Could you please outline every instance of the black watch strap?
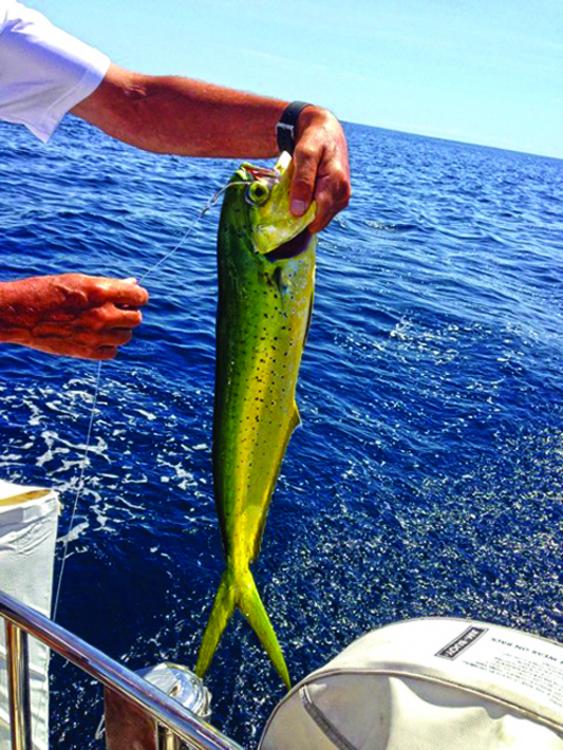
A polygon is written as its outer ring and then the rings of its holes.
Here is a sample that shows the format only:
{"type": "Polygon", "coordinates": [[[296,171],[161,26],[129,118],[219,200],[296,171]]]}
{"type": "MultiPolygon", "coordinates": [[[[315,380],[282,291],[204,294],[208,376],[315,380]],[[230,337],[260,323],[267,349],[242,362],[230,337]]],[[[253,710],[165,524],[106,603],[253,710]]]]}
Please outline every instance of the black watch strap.
{"type": "Polygon", "coordinates": [[[305,107],[310,106],[310,103],[299,101],[294,101],[287,106],[276,126],[276,133],[277,141],[280,152],[286,151],[292,155],[295,147],[295,130],[300,113],[305,107]]]}

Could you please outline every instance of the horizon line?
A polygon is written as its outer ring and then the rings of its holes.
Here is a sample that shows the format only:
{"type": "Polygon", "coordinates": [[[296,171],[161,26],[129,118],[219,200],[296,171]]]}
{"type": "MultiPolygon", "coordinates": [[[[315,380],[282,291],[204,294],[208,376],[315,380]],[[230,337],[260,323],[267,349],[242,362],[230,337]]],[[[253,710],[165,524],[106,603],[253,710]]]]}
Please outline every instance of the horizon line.
{"type": "Polygon", "coordinates": [[[563,153],[560,157],[552,154],[540,153],[530,151],[526,151],[515,148],[509,148],[501,146],[462,140],[457,138],[434,135],[427,133],[423,133],[367,123],[357,122],[342,118],[342,122],[346,124],[355,125],[401,134],[427,138],[434,140],[463,145],[489,149],[522,155],[531,156],[559,161],[563,161],[563,153]]]}

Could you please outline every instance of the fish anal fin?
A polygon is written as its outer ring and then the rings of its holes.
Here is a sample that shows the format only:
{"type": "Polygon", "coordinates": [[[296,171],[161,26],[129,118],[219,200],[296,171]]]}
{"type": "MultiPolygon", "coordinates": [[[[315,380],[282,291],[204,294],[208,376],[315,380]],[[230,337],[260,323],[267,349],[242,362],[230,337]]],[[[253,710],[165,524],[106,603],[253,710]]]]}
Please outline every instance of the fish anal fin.
{"type": "Polygon", "coordinates": [[[302,423],[299,410],[296,402],[294,399],[292,407],[292,412],[290,424],[290,431],[292,431],[296,428],[302,425],[302,423]]]}
{"type": "Polygon", "coordinates": [[[307,320],[304,334],[303,343],[304,348],[307,342],[311,324],[313,307],[314,301],[314,289],[312,289],[311,293],[307,315],[307,320]]]}

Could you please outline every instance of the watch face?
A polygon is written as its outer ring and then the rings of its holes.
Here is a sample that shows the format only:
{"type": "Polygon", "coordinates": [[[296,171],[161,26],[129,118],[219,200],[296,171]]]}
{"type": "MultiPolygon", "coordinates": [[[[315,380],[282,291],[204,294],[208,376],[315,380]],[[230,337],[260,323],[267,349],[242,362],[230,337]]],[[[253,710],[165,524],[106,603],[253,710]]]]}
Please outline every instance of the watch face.
{"type": "Polygon", "coordinates": [[[295,146],[294,133],[295,125],[286,123],[280,121],[276,127],[277,141],[280,152],[284,152],[285,151],[292,154],[295,146]]]}
{"type": "Polygon", "coordinates": [[[286,151],[292,154],[295,146],[295,128],[300,112],[309,104],[306,102],[298,101],[294,101],[287,106],[276,126],[276,130],[278,146],[281,152],[286,151]]]}

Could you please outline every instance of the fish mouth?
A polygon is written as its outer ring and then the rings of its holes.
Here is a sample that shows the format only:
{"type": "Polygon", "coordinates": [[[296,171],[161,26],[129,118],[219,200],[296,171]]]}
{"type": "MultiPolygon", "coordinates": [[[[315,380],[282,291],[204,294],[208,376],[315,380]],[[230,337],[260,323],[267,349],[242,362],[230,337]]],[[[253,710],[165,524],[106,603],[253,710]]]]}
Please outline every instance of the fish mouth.
{"type": "Polygon", "coordinates": [[[302,254],[307,248],[312,237],[312,234],[307,227],[290,239],[269,252],[264,254],[267,259],[271,262],[275,262],[281,260],[292,259],[302,254]]]}

